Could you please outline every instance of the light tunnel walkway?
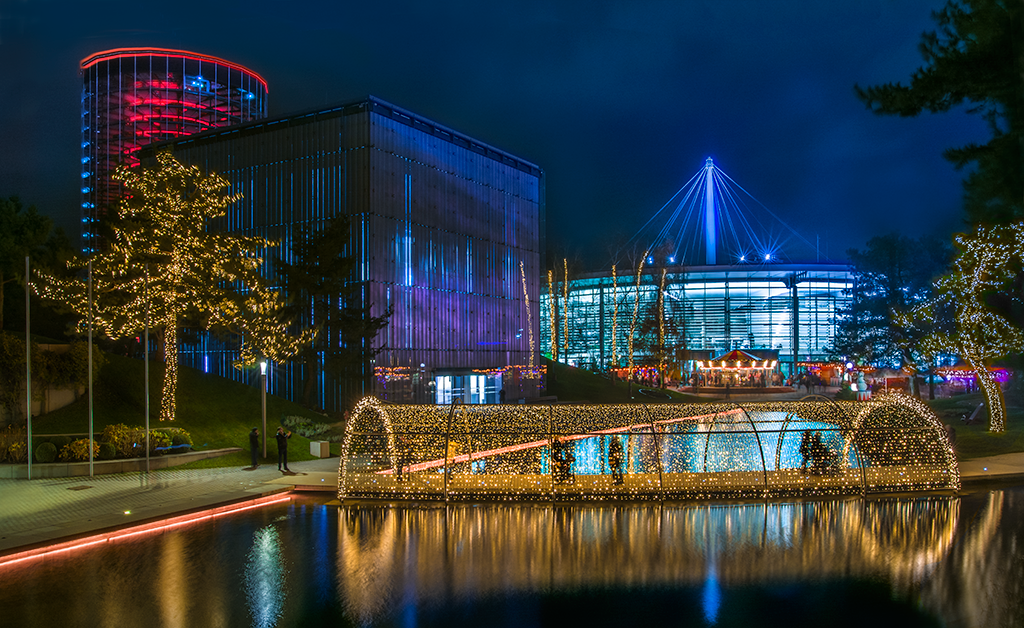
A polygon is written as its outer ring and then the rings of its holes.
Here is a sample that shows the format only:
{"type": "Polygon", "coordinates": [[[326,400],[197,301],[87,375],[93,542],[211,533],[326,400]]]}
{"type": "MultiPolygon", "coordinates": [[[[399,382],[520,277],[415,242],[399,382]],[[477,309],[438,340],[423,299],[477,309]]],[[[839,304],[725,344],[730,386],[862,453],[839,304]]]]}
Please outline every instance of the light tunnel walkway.
{"type": "Polygon", "coordinates": [[[904,395],[887,395],[868,402],[838,402],[819,396],[796,401],[697,404],[389,405],[368,397],[359,404],[348,424],[339,467],[339,497],[345,499],[508,500],[646,500],[848,495],[925,491],[958,491],[961,483],[956,461],[942,424],[922,402],[904,395]]]}

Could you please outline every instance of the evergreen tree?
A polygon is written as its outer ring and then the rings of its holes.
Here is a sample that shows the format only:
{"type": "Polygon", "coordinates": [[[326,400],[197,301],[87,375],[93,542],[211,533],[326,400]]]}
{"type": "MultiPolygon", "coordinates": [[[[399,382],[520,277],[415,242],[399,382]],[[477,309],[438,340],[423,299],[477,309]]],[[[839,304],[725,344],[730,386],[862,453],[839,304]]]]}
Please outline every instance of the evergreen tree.
{"type": "Polygon", "coordinates": [[[831,351],[838,357],[855,357],[870,365],[917,369],[928,359],[920,350],[920,341],[930,330],[923,320],[909,327],[899,323],[893,313],[908,311],[931,296],[933,279],[946,270],[952,253],[948,247],[935,238],[925,237],[917,240],[895,233],[870,239],[864,252],[853,248],[847,252],[854,269],[855,286],[849,307],[838,316],[837,333],[831,351]]]}
{"type": "Polygon", "coordinates": [[[913,73],[909,86],[897,83],[855,89],[861,100],[875,113],[915,116],[923,111],[942,112],[966,103],[969,112],[983,116],[992,134],[989,142],[948,149],[943,155],[960,169],[972,163],[978,166],[965,179],[965,206],[970,222],[975,225],[1007,224],[1024,217],[1024,3],[1019,0],[950,0],[941,11],[932,14],[940,30],[923,34],[920,49],[926,64],[913,73]]]}
{"type": "Polygon", "coordinates": [[[357,260],[351,255],[349,219],[346,215],[338,215],[326,223],[321,229],[299,228],[295,235],[292,248],[292,262],[279,260],[277,264],[288,299],[287,314],[290,319],[302,321],[317,332],[315,340],[305,345],[296,358],[303,366],[303,404],[310,408],[322,370],[344,381],[343,385],[353,395],[361,393],[370,376],[369,360],[381,349],[372,347],[372,340],[388,321],[390,312],[378,317],[371,316],[370,305],[362,302],[360,292],[361,285],[356,278],[357,260]]]}
{"type": "Polygon", "coordinates": [[[4,305],[5,287],[9,284],[24,284],[25,257],[40,255],[50,234],[52,224],[49,218],[38,214],[34,205],[25,209],[17,197],[6,199],[0,198],[0,330],[4,329],[4,305]]]}

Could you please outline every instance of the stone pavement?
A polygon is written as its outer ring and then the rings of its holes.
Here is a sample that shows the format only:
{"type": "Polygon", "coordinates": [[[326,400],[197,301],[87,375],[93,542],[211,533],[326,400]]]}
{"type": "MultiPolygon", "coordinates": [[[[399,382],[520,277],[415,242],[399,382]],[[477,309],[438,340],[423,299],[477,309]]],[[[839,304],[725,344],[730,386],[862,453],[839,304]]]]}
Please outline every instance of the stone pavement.
{"type": "Polygon", "coordinates": [[[183,470],[174,468],[143,473],[131,473],[33,480],[0,480],[0,555],[11,553],[16,548],[26,548],[99,531],[132,525],[168,516],[288,490],[297,485],[331,485],[336,490],[338,457],[291,463],[290,468],[299,475],[284,476],[270,463],[250,472],[237,468],[193,469],[183,470]]]}
{"type": "MultiPolygon", "coordinates": [[[[138,524],[175,515],[291,490],[325,490],[330,494],[336,490],[338,457],[290,463],[295,475],[283,476],[271,463],[253,471],[231,468],[187,470],[171,469],[142,473],[130,473],[85,477],[28,480],[0,480],[0,556],[89,534],[138,524]]],[[[965,461],[960,466],[963,483],[972,485],[992,481],[1024,481],[1024,452],[965,461]]]]}

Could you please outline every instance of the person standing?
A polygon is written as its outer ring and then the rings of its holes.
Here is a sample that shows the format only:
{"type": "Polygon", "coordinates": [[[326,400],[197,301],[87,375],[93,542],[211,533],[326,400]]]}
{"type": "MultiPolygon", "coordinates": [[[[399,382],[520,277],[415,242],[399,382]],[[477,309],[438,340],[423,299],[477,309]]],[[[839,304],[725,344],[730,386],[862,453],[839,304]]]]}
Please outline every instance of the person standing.
{"type": "Polygon", "coordinates": [[[624,451],[620,437],[613,435],[609,447],[608,460],[615,485],[621,485],[624,483],[623,468],[625,460],[624,451]]]}
{"type": "Polygon", "coordinates": [[[258,461],[257,452],[259,448],[259,435],[258,428],[254,427],[249,434],[249,438],[251,454],[251,468],[254,469],[258,467],[258,461]]]}
{"type": "Polygon", "coordinates": [[[282,463],[283,465],[283,471],[290,472],[287,462],[287,453],[288,439],[293,435],[289,430],[286,434],[282,427],[278,427],[277,432],[275,437],[277,442],[278,454],[278,463],[279,471],[282,471],[282,463]]]}

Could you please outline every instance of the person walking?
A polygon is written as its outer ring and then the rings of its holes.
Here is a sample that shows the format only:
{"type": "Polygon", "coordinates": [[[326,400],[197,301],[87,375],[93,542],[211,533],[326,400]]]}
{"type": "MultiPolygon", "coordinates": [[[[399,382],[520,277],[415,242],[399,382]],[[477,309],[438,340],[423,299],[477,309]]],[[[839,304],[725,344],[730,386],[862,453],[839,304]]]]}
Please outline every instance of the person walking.
{"type": "Polygon", "coordinates": [[[283,465],[283,471],[290,472],[287,462],[287,452],[288,440],[293,435],[289,430],[286,434],[282,427],[278,427],[277,432],[275,437],[277,442],[278,454],[278,463],[279,471],[282,471],[282,463],[283,465]]]}
{"type": "Polygon", "coordinates": [[[810,430],[805,430],[802,434],[799,449],[802,460],[802,464],[801,468],[802,472],[806,473],[808,468],[808,463],[811,453],[812,438],[810,430]]]}
{"type": "Polygon", "coordinates": [[[249,439],[251,454],[251,468],[255,470],[258,466],[259,433],[258,428],[254,427],[249,434],[249,439]]]}
{"type": "Polygon", "coordinates": [[[608,460],[615,484],[620,485],[624,484],[623,469],[625,459],[623,446],[621,440],[618,436],[613,436],[609,446],[608,460]]]}

